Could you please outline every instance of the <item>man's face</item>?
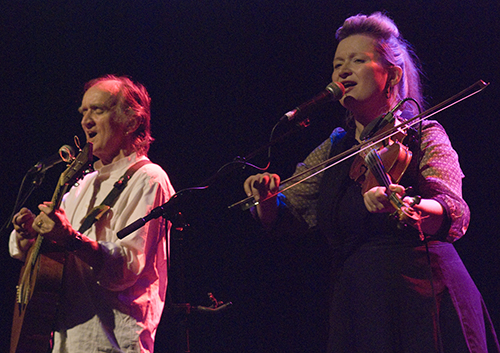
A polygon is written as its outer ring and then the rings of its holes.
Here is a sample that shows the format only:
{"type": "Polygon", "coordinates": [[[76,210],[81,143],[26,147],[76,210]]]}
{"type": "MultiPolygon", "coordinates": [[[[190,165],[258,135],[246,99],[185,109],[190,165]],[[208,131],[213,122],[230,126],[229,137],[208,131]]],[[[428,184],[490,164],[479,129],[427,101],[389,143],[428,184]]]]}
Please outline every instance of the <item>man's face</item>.
{"type": "Polygon", "coordinates": [[[116,85],[110,82],[101,82],[87,90],[84,95],[82,100],[82,104],[78,111],[82,114],[81,124],[86,136],[87,142],[93,143],[93,154],[101,160],[103,164],[109,164],[124,150],[128,147],[127,142],[125,125],[118,122],[126,119],[120,119],[120,110],[118,104],[120,104],[118,94],[116,89],[116,85]]]}

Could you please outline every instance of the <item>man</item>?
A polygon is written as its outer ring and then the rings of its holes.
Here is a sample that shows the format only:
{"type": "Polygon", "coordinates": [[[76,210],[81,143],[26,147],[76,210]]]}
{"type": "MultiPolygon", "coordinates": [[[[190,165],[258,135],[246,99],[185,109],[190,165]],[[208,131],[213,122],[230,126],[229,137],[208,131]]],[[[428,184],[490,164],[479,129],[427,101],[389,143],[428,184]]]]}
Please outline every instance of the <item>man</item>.
{"type": "Polygon", "coordinates": [[[122,239],[118,239],[116,233],[132,222],[148,214],[152,209],[165,203],[175,193],[167,175],[159,166],[149,162],[147,154],[152,138],[150,134],[150,98],[143,85],[132,82],[129,78],[109,75],[90,81],[85,87],[85,91],[79,111],[82,115],[81,124],[88,142],[93,144],[93,154],[100,159],[94,163],[95,172],[87,175],[66,194],[59,209],[53,210],[51,204],[47,202],[39,206],[40,213],[37,217],[25,207],[13,217],[14,230],[10,239],[10,252],[13,257],[23,259],[37,233],[70,251],[65,264],[65,273],[54,335],[53,352],[153,352],[155,333],[160,320],[165,301],[167,277],[169,228],[162,218],[152,220],[143,227],[122,239]],[[110,210],[81,235],[78,231],[87,213],[104,200],[120,177],[138,161],[147,161],[136,170],[110,210]]]}

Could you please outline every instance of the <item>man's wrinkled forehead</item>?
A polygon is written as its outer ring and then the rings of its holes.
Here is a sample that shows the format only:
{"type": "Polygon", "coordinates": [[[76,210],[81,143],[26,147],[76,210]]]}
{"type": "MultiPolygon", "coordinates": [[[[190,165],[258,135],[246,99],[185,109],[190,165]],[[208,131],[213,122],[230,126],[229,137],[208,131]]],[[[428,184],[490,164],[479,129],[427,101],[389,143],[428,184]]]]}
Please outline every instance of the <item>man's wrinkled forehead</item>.
{"type": "Polygon", "coordinates": [[[110,80],[108,81],[102,81],[97,83],[88,89],[98,90],[103,91],[108,93],[109,95],[108,99],[106,100],[109,107],[117,106],[121,101],[122,96],[121,91],[121,86],[119,81],[110,80]]]}
{"type": "Polygon", "coordinates": [[[119,100],[117,96],[111,91],[107,87],[97,84],[87,89],[82,99],[81,106],[77,109],[82,114],[89,109],[97,109],[97,108],[110,110],[115,107],[119,104],[119,100]]]}

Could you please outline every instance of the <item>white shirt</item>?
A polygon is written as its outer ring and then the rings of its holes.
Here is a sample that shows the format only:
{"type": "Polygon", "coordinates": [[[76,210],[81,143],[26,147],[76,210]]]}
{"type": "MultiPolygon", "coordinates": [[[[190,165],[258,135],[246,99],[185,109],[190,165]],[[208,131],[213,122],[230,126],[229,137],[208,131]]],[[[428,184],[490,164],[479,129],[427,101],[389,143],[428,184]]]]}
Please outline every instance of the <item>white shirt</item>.
{"type": "MultiPolygon", "coordinates": [[[[71,253],[65,263],[65,274],[60,309],[57,319],[53,353],[87,353],[100,351],[113,352],[153,352],[156,329],[160,320],[166,296],[167,280],[169,227],[165,228],[165,223],[162,217],[150,221],[141,228],[122,239],[117,238],[116,233],[134,221],[147,215],[152,209],[165,203],[175,193],[168,176],[157,164],[147,164],[137,170],[110,210],[84,234],[99,243],[104,256],[104,264],[101,271],[97,273],[71,253]]],[[[89,210],[99,205],[112,189],[114,184],[134,162],[148,158],[131,155],[104,167],[99,161],[95,163],[96,171],[86,176],[64,196],[61,206],[74,229],[78,229],[89,210]]],[[[13,257],[23,258],[25,254],[19,248],[18,238],[13,231],[10,240],[10,252],[13,257]]]]}

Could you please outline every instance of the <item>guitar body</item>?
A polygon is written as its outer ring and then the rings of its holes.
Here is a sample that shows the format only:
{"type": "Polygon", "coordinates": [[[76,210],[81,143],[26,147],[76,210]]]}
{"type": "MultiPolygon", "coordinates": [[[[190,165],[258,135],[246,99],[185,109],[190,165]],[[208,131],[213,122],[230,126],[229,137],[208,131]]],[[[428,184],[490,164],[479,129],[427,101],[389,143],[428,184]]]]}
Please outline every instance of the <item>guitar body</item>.
{"type": "Polygon", "coordinates": [[[33,246],[28,255],[27,261],[21,270],[20,279],[17,289],[17,299],[15,304],[11,338],[11,353],[44,353],[48,352],[54,323],[59,299],[64,267],[64,252],[45,252],[44,239],[40,236],[42,242],[40,252],[36,257],[29,255],[34,255],[33,246]]]}
{"type": "MultiPolygon", "coordinates": [[[[25,263],[21,270],[16,293],[16,299],[12,327],[10,353],[48,353],[50,345],[60,296],[66,253],[63,249],[41,235],[38,235],[28,252],[25,263]]],[[[59,208],[62,198],[68,187],[74,184],[84,173],[92,161],[92,144],[88,143],[65,171],[61,175],[52,199],[53,210],[59,208]]]]}

